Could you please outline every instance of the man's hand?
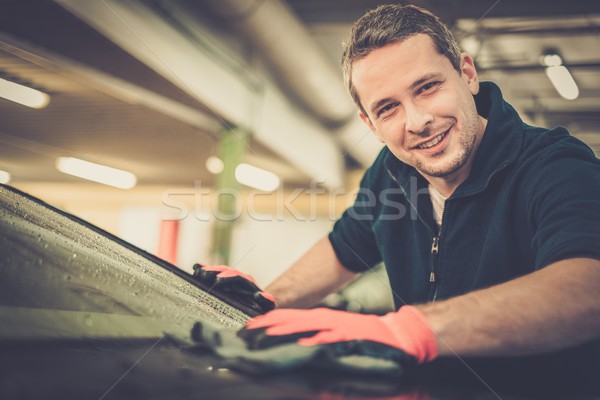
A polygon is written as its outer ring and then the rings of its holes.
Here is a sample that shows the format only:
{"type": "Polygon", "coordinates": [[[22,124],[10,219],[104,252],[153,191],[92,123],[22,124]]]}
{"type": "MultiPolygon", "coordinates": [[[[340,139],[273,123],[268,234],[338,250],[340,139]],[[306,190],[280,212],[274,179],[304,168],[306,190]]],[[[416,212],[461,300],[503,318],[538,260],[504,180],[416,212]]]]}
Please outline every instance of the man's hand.
{"type": "Polygon", "coordinates": [[[204,266],[200,264],[194,264],[193,268],[194,270],[193,276],[200,281],[204,283],[211,289],[219,290],[230,295],[235,299],[255,310],[262,313],[272,310],[277,306],[273,296],[262,291],[251,276],[223,265],[215,266],[204,266]]]}
{"type": "Polygon", "coordinates": [[[324,309],[303,310],[293,309],[278,309],[253,319],[240,331],[224,328],[216,328],[205,322],[197,322],[192,329],[191,337],[198,347],[209,349],[221,358],[224,366],[249,373],[266,373],[305,367],[327,371],[358,373],[362,376],[371,375],[399,376],[417,364],[433,360],[437,355],[436,338],[419,310],[410,306],[405,306],[398,311],[381,317],[324,309]]]}
{"type": "Polygon", "coordinates": [[[249,349],[263,349],[294,342],[303,346],[324,346],[336,356],[360,355],[397,361],[403,364],[414,362],[421,363],[433,360],[437,355],[437,347],[436,338],[423,315],[416,307],[404,306],[399,311],[389,313],[382,317],[339,311],[323,308],[307,310],[287,309],[276,310],[250,320],[238,334],[246,342],[249,349]]]}

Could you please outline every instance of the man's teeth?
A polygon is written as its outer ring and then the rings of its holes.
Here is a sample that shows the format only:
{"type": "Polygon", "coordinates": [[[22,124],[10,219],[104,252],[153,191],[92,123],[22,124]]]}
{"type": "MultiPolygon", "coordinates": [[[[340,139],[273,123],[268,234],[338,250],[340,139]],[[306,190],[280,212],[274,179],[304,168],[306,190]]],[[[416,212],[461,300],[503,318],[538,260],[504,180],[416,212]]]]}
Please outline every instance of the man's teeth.
{"type": "Polygon", "coordinates": [[[417,147],[421,148],[419,149],[424,149],[432,147],[440,142],[446,135],[446,133],[444,133],[425,143],[417,147]]]}

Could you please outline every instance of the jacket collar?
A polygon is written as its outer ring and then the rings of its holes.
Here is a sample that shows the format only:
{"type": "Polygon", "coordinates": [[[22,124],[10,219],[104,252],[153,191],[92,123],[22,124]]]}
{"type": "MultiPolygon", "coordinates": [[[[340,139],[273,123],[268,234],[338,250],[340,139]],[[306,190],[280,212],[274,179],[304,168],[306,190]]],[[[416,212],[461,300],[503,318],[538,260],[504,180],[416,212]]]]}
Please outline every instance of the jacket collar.
{"type": "Polygon", "coordinates": [[[469,178],[459,186],[452,197],[462,196],[477,193],[484,190],[495,174],[514,162],[521,149],[523,137],[523,122],[514,108],[504,100],[500,88],[492,82],[481,82],[480,91],[475,97],[476,106],[479,114],[488,120],[484,134],[474,159],[471,172],[469,178]]]}
{"type": "MultiPolygon", "coordinates": [[[[484,190],[494,175],[514,161],[519,153],[522,146],[522,137],[523,123],[518,114],[511,105],[504,101],[500,88],[492,82],[481,82],[479,92],[475,97],[475,102],[479,114],[488,120],[484,134],[474,159],[470,176],[456,190],[452,197],[465,196],[477,193],[484,190]]],[[[412,167],[398,160],[387,148],[388,153],[385,157],[384,164],[393,175],[406,192],[415,186],[410,184],[411,179],[417,179],[419,189],[427,185],[426,180],[412,167]]]]}

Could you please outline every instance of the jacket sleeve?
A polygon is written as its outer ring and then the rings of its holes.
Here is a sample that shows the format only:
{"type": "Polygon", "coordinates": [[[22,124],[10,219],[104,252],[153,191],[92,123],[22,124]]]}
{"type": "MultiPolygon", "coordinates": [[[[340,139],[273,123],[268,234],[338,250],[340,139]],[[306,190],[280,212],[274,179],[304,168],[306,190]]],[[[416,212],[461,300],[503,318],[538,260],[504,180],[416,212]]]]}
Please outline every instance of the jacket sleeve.
{"type": "Polygon", "coordinates": [[[582,257],[600,259],[600,162],[589,148],[574,138],[568,137],[543,156],[536,162],[527,182],[525,191],[530,208],[528,212],[530,225],[533,229],[531,246],[535,256],[535,268],[538,269],[563,259],[582,257]]]}
{"type": "Polygon", "coordinates": [[[372,268],[382,261],[373,231],[372,226],[377,214],[378,193],[377,188],[378,183],[381,178],[383,150],[379,157],[363,176],[354,204],[346,210],[335,224],[332,231],[329,235],[329,239],[339,260],[346,269],[355,272],[362,272],[372,268]]]}

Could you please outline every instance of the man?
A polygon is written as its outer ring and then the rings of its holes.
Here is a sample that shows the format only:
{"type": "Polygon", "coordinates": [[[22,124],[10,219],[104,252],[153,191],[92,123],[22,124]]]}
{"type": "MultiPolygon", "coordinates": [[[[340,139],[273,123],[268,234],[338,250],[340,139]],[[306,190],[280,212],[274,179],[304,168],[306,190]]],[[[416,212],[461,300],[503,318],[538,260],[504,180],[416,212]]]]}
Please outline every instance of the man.
{"type": "Polygon", "coordinates": [[[345,78],[362,120],[386,146],[364,176],[356,203],[348,209],[330,232],[266,289],[281,308],[249,321],[242,334],[255,348],[287,340],[309,347],[347,342],[377,343],[399,351],[421,363],[443,356],[527,356],[573,349],[582,345],[599,349],[600,326],[600,164],[589,148],[560,128],[549,130],[525,125],[494,83],[480,83],[472,57],[460,51],[450,31],[433,14],[413,6],[389,5],[372,10],[356,22],[344,51],[343,64],[345,78]],[[321,309],[295,310],[288,307],[309,307],[382,261],[386,264],[397,311],[382,317],[321,309]]]}

